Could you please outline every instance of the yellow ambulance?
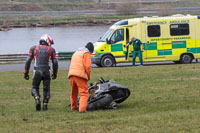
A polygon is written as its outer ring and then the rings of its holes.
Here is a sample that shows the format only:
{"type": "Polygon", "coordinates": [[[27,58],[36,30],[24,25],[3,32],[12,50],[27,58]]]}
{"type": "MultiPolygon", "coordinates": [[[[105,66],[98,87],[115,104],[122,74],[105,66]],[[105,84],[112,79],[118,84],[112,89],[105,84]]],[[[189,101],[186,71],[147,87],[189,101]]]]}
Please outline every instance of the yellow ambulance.
{"type": "MultiPolygon", "coordinates": [[[[132,62],[132,55],[133,47],[126,48],[125,46],[130,40],[132,36],[141,40],[144,46],[143,59],[144,62],[167,61],[171,61],[183,63],[191,63],[193,59],[197,59],[200,58],[200,16],[184,15],[179,14],[171,16],[163,17],[154,16],[150,17],[136,18],[124,20],[117,22],[109,28],[105,35],[98,40],[94,45],[94,51],[92,55],[92,62],[99,66],[105,67],[109,67],[115,65],[118,63],[128,62],[132,62]]],[[[138,61],[138,58],[135,60],[138,61]]]]}

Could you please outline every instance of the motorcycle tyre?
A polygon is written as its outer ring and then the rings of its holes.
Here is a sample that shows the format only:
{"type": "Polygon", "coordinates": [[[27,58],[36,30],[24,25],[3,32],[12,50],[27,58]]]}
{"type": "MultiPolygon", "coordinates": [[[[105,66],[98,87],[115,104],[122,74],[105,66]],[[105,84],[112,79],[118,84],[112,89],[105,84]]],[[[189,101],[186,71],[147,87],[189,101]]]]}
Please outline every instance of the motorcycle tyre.
{"type": "Polygon", "coordinates": [[[112,103],[113,99],[113,97],[112,96],[108,94],[104,94],[104,96],[100,99],[96,101],[89,103],[88,103],[87,107],[87,111],[91,111],[95,110],[107,108],[105,107],[108,106],[112,103]]]}

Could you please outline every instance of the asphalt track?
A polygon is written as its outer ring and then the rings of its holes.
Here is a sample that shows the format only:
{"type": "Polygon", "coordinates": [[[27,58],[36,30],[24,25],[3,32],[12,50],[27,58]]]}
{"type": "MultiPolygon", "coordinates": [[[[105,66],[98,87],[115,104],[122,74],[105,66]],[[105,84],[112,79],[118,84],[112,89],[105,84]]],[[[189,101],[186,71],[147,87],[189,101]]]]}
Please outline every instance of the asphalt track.
{"type": "MultiPolygon", "coordinates": [[[[7,64],[5,65],[0,65],[0,72],[18,71],[22,71],[23,73],[25,64],[7,64]]],[[[176,65],[175,63],[171,61],[166,61],[168,62],[152,62],[144,63],[144,67],[147,66],[162,65],[176,65]]],[[[68,70],[70,65],[70,61],[60,61],[59,64],[59,70],[68,70]]],[[[117,67],[132,67],[132,63],[120,63],[115,66],[117,67]]],[[[100,68],[102,67],[98,67],[94,64],[92,64],[92,68],[100,68]]],[[[32,72],[34,64],[31,64],[30,72],[31,70],[32,72]]],[[[139,67],[139,63],[136,63],[136,67],[139,67]]],[[[194,63],[196,63],[195,59],[193,62],[194,63]]]]}
{"type": "MultiPolygon", "coordinates": [[[[1,16],[3,13],[3,15],[16,14],[24,14],[29,15],[27,14],[31,15],[40,14],[40,15],[45,14],[95,14],[93,13],[98,14],[114,13],[119,12],[116,10],[86,10],[80,11],[76,10],[78,11],[0,11],[1,16]]],[[[171,9],[175,11],[188,10],[200,10],[200,7],[184,7],[182,8],[173,8],[171,9]]],[[[155,12],[161,10],[159,9],[138,9],[135,11],[140,12],[148,12],[152,11],[155,12]]]]}

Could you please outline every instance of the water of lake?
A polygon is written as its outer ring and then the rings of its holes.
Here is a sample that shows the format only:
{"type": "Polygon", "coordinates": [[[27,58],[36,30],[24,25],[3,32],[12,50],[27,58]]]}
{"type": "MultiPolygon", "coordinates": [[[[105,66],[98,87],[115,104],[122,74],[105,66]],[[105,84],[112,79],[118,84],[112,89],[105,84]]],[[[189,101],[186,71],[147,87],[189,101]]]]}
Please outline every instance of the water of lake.
{"type": "Polygon", "coordinates": [[[103,36],[109,27],[110,26],[76,26],[74,27],[66,27],[36,28],[15,28],[11,30],[4,32],[0,32],[0,54],[9,54],[24,53],[28,53],[29,50],[31,46],[36,45],[38,44],[39,40],[42,35],[47,33],[48,34],[53,38],[55,45],[52,46],[57,50],[55,51],[74,51],[78,49],[80,47],[84,46],[89,42],[95,42],[102,36],[103,36]]]}

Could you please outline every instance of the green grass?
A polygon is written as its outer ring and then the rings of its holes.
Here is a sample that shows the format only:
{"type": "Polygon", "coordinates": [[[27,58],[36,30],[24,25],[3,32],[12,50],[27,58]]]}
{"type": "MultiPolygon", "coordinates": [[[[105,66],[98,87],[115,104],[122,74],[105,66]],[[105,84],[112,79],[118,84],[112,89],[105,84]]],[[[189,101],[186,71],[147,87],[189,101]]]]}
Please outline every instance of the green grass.
{"type": "MultiPolygon", "coordinates": [[[[90,21],[96,22],[94,21],[114,21],[113,24],[116,20],[117,21],[124,19],[132,18],[137,17],[141,17],[139,16],[131,15],[127,16],[111,15],[106,16],[96,15],[89,15],[85,16],[77,15],[72,15],[74,16],[68,15],[33,15],[0,15],[0,20],[3,20],[6,21],[7,21],[8,25],[16,25],[35,24],[39,24],[37,23],[44,24],[54,23],[56,24],[61,23],[80,22],[84,22],[86,23],[90,21]]],[[[0,26],[3,25],[3,21],[2,22],[2,25],[1,23],[0,21],[0,26]]]]}
{"type": "Polygon", "coordinates": [[[63,132],[73,132],[78,133],[95,132],[99,133],[106,132],[118,132],[122,133],[126,132],[157,133],[177,133],[182,132],[198,133],[200,130],[199,117],[200,119],[200,81],[200,64],[190,64],[188,65],[162,65],[138,67],[124,67],[102,68],[92,68],[92,78],[89,83],[98,80],[98,78],[103,77],[106,79],[113,79],[118,83],[126,86],[130,88],[131,94],[127,100],[118,105],[118,109],[114,110],[102,110],[90,112],[83,114],[76,112],[71,112],[69,107],[66,107],[70,101],[70,88],[69,81],[67,78],[67,71],[61,70],[59,72],[58,78],[51,83],[51,97],[49,105],[49,110],[45,112],[35,112],[35,104],[30,92],[31,88],[31,80],[27,81],[23,79],[23,72],[0,72],[0,132],[63,132]]]}
{"type": "Polygon", "coordinates": [[[132,2],[138,2],[138,0],[108,0],[102,0],[102,4],[98,4],[99,0],[61,0],[57,1],[53,0],[41,0],[37,1],[33,0],[2,0],[0,3],[0,11],[61,11],[84,10],[117,10],[117,13],[97,14],[73,14],[71,15],[62,14],[30,15],[0,15],[0,28],[9,26],[13,27],[18,26],[27,27],[32,24],[37,24],[38,27],[41,23],[44,27],[51,23],[57,24],[64,23],[74,23],[74,25],[82,25],[78,22],[82,22],[89,25],[88,22],[95,21],[117,21],[126,18],[132,18],[144,15],[140,12],[134,13],[135,9],[150,9],[161,8],[166,9],[163,11],[153,12],[151,16],[154,15],[163,16],[174,14],[199,14],[199,10],[173,11],[172,13],[171,8],[182,7],[200,7],[200,0],[193,0],[189,1],[183,0],[179,0],[178,2],[166,3],[148,3],[138,4],[131,10],[128,9],[132,7],[130,5],[135,3],[126,3],[127,1],[132,2]],[[116,2],[124,2],[124,4],[118,3],[116,2]]]}

